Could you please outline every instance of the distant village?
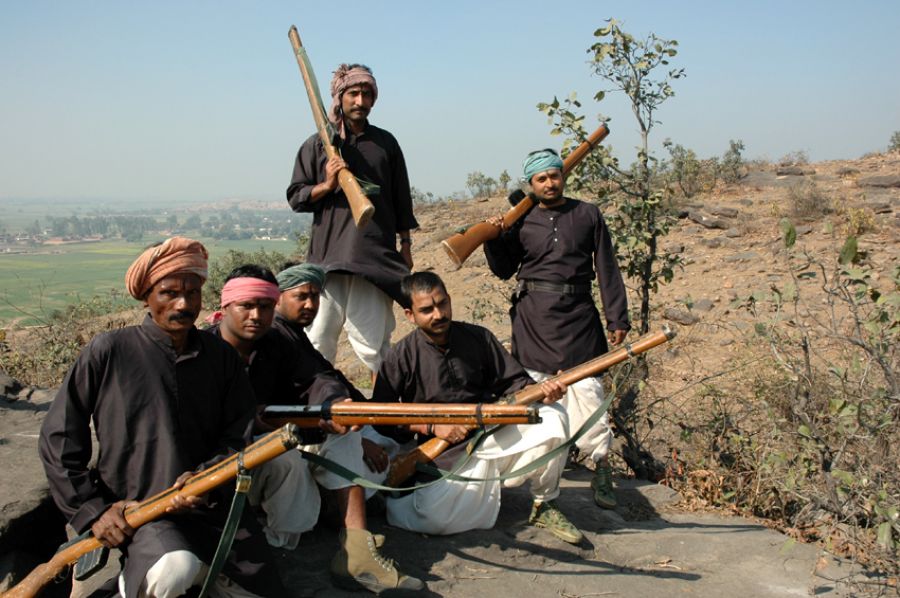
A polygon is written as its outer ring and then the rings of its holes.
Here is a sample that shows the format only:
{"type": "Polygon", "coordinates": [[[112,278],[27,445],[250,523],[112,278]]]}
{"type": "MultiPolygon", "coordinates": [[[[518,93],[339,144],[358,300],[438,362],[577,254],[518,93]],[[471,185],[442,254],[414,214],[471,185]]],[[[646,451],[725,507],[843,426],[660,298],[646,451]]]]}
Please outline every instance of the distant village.
{"type": "Polygon", "coordinates": [[[0,221],[0,253],[28,253],[36,250],[63,244],[122,240],[128,242],[140,242],[148,238],[159,238],[175,235],[183,235],[226,240],[294,240],[309,230],[310,216],[290,212],[284,208],[263,204],[256,207],[240,207],[226,203],[214,206],[191,206],[181,211],[171,210],[156,210],[152,216],[148,210],[113,213],[90,213],[61,216],[48,215],[16,230],[0,221]]]}

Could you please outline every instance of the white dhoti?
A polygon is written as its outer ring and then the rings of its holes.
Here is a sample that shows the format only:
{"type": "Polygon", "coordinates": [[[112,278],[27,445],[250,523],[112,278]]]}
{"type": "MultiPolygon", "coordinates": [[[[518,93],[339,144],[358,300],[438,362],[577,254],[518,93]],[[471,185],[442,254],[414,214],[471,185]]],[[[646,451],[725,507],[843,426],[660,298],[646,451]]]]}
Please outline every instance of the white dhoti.
{"type": "MultiPolygon", "coordinates": [[[[266,514],[265,535],[270,546],[294,549],[299,542],[301,534],[314,528],[319,516],[321,503],[318,485],[331,491],[353,486],[352,482],[305,459],[299,451],[291,450],[253,470],[253,481],[248,497],[251,504],[262,507],[266,514]]],[[[323,444],[305,445],[299,448],[335,462],[352,471],[359,473],[369,470],[363,462],[360,432],[349,432],[343,435],[329,434],[323,444]]]]}
{"type": "Polygon", "coordinates": [[[309,339],[317,350],[329,361],[333,363],[336,357],[338,341],[342,329],[346,330],[350,344],[361,361],[373,372],[378,372],[383,356],[390,347],[390,338],[396,323],[393,313],[393,300],[377,287],[359,275],[335,273],[328,273],[321,295],[319,311],[313,322],[306,330],[309,339]]]}
{"type": "MultiPolygon", "coordinates": [[[[474,529],[487,529],[494,526],[500,507],[501,481],[495,480],[482,482],[442,481],[399,498],[387,499],[387,518],[390,525],[417,532],[438,535],[452,534],[474,529]]],[[[534,425],[509,425],[487,438],[457,475],[475,478],[494,478],[508,474],[525,466],[564,443],[569,434],[567,415],[558,405],[541,406],[542,423],[534,425]]],[[[536,501],[548,502],[559,495],[559,480],[564,467],[566,455],[562,453],[545,466],[526,474],[502,481],[502,487],[515,487],[528,480],[531,484],[531,493],[536,501]]]]}
{"type": "MultiPolygon", "coordinates": [[[[604,393],[600,377],[588,377],[567,387],[566,395],[557,403],[565,408],[569,419],[569,427],[571,434],[576,433],[590,416],[600,407],[604,400],[604,393]]],[[[598,462],[607,456],[612,445],[613,435],[609,425],[609,416],[608,411],[593,426],[582,435],[576,443],[576,447],[582,452],[590,454],[593,461],[598,462]]],[[[530,370],[526,370],[533,379],[538,382],[548,379],[552,375],[530,370]]]]}
{"type": "MultiPolygon", "coordinates": [[[[201,587],[209,571],[208,565],[200,560],[194,553],[186,550],[177,550],[165,554],[150,567],[138,592],[139,598],[176,598],[183,595],[192,587],[201,587]]],[[[209,590],[210,598],[259,598],[257,594],[248,591],[220,573],[209,590]]],[[[126,596],[124,577],[119,575],[119,595],[126,596]]]]}

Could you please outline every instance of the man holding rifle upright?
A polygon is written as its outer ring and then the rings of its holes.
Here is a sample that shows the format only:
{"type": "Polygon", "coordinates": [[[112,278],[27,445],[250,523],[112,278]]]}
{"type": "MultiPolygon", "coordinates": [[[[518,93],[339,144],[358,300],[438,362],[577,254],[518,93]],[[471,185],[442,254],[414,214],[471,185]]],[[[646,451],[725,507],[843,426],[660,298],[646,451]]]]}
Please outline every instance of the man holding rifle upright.
{"type": "Polygon", "coordinates": [[[335,143],[341,153],[328,160],[319,135],[308,137],[298,152],[286,198],[294,211],[313,213],[308,260],[325,268],[327,275],[321,298],[321,313],[307,330],[313,344],[331,363],[335,360],[339,335],[343,327],[356,354],[369,370],[376,372],[387,349],[395,324],[391,300],[401,301],[399,283],[412,267],[410,231],[418,226],[413,212],[409,181],[402,151],[392,134],[369,123],[367,118],[377,98],[378,88],[369,67],[357,64],[341,64],[335,72],[331,84],[332,105],[328,116],[337,133],[335,143]],[[347,167],[360,181],[375,210],[372,220],[360,230],[356,229],[346,197],[339,186],[338,172],[347,167]]]}
{"type": "MultiPolygon", "coordinates": [[[[225,522],[228,494],[208,501],[194,496],[177,498],[179,509],[134,530],[123,515],[130,505],[174,486],[180,488],[190,476],[246,446],[254,413],[253,394],[239,358],[228,344],[193,327],[201,309],[201,288],[207,276],[207,251],[198,241],[176,237],[144,251],[130,267],[125,278],[128,292],[147,307],[148,313],[142,324],[98,335],[83,350],[66,377],[44,421],[38,445],[53,499],[77,533],[89,530],[104,546],[121,548],[126,558],[117,586],[124,598],[180,596],[203,582],[225,522]],[[92,467],[91,423],[100,448],[92,467]]],[[[284,595],[276,574],[258,562],[267,551],[264,541],[247,547],[250,554],[226,565],[225,574],[217,576],[212,596],[247,597],[284,595]],[[259,583],[275,584],[264,589],[259,583]]]]}
{"type": "MultiPolygon", "coordinates": [[[[489,403],[533,383],[521,365],[510,356],[489,330],[479,326],[453,321],[451,300],[441,279],[431,272],[419,272],[404,278],[402,288],[410,307],[405,310],[406,318],[418,327],[391,349],[381,366],[373,393],[376,402],[489,403]]],[[[564,395],[565,387],[555,380],[542,383],[545,404],[540,411],[543,422],[538,425],[509,425],[487,437],[457,474],[485,481],[444,480],[401,497],[387,499],[388,522],[397,527],[429,534],[450,534],[493,527],[500,509],[501,482],[496,479],[525,467],[564,443],[569,431],[564,410],[552,404],[564,395]]],[[[582,533],[566,519],[553,502],[559,494],[559,482],[566,454],[561,453],[547,464],[504,480],[502,486],[512,487],[529,481],[534,501],[530,522],[569,543],[579,544],[582,533]]],[[[446,469],[461,455],[472,430],[460,425],[415,424],[392,430],[379,429],[401,443],[415,436],[419,444],[433,438],[443,439],[458,450],[451,449],[436,462],[446,469]]]]}
{"type": "MultiPolygon", "coordinates": [[[[279,274],[278,279],[266,268],[251,263],[234,269],[227,277],[221,295],[221,310],[211,331],[234,347],[245,364],[259,408],[269,405],[324,404],[349,400],[359,393],[338,373],[320,362],[325,360],[307,343],[300,346],[281,330],[272,328],[277,306],[282,304],[279,282],[291,288],[308,274],[324,278],[324,272],[316,266],[302,264],[279,274]]],[[[331,563],[331,575],[335,584],[348,589],[366,588],[374,592],[396,588],[417,590],[425,588],[421,581],[400,572],[392,562],[379,553],[379,544],[367,528],[363,488],[304,459],[299,451],[289,451],[256,469],[249,499],[266,512],[265,535],[270,545],[287,549],[296,549],[302,534],[312,529],[319,519],[321,502],[319,486],[333,493],[341,519],[340,548],[331,563]]],[[[329,420],[318,424],[325,433],[308,438],[302,449],[333,461],[354,472],[365,470],[360,434],[329,420]]],[[[262,421],[257,419],[256,433],[272,430],[262,421]]]]}
{"type": "MultiPolygon", "coordinates": [[[[630,328],[625,290],[608,229],[596,206],[564,196],[563,161],[555,151],[546,149],[530,153],[524,161],[523,181],[528,183],[538,204],[512,227],[484,246],[486,258],[493,273],[504,280],[517,275],[518,283],[510,311],[512,322],[512,353],[537,381],[589,360],[607,351],[607,341],[592,294],[592,281],[596,275],[607,324],[609,343],[620,345],[630,328]]],[[[595,503],[604,508],[616,508],[608,457],[612,436],[605,413],[601,420],[577,441],[578,450],[589,453],[597,466],[591,484],[595,503]]],[[[569,386],[566,396],[560,403],[567,411],[573,434],[603,402],[603,388],[599,377],[590,377],[569,386]]],[[[502,218],[494,217],[487,220],[502,229],[502,218]]]]}

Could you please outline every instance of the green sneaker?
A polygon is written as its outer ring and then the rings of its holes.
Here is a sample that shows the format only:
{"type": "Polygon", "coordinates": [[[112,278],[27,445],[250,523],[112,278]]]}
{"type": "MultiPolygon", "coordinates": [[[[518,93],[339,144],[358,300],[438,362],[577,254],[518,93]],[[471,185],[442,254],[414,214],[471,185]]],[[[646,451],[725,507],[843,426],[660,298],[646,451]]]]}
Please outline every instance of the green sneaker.
{"type": "Polygon", "coordinates": [[[602,508],[607,509],[615,509],[617,505],[612,482],[612,468],[608,466],[604,466],[597,464],[590,486],[593,492],[593,498],[596,504],[602,508]]]}
{"type": "Polygon", "coordinates": [[[531,514],[529,518],[529,522],[537,527],[544,528],[559,539],[571,544],[579,544],[583,538],[583,534],[571,523],[552,501],[550,502],[534,502],[531,514]]]}

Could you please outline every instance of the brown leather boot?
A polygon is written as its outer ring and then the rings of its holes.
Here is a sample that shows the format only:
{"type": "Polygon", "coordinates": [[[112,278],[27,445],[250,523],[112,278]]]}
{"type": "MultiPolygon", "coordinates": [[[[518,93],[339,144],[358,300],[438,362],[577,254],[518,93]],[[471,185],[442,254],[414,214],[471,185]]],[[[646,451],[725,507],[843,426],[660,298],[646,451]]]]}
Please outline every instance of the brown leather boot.
{"type": "Polygon", "coordinates": [[[396,589],[416,591],[425,589],[425,585],[421,580],[404,574],[398,570],[393,560],[383,557],[378,550],[379,543],[374,535],[363,529],[341,529],[339,537],[341,547],[331,562],[331,577],[334,584],[339,587],[350,590],[366,589],[376,594],[388,589],[396,589]]]}

